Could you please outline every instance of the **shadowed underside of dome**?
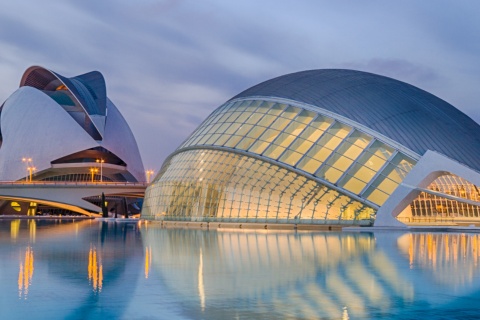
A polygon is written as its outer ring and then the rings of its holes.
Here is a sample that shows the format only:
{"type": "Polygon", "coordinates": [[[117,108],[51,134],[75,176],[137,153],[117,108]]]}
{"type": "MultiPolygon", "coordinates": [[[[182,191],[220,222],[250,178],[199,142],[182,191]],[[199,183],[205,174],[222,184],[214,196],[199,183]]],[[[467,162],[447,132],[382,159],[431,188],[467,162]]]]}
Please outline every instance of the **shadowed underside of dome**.
{"type": "Polygon", "coordinates": [[[277,97],[297,101],[318,107],[348,118],[377,132],[403,145],[419,155],[423,155],[428,150],[436,151],[480,171],[480,165],[478,161],[480,157],[480,126],[467,116],[448,103],[429,93],[406,83],[389,78],[364,72],[349,70],[328,69],[306,71],[285,75],[263,82],[244,91],[231,99],[251,97],[277,97]]]}

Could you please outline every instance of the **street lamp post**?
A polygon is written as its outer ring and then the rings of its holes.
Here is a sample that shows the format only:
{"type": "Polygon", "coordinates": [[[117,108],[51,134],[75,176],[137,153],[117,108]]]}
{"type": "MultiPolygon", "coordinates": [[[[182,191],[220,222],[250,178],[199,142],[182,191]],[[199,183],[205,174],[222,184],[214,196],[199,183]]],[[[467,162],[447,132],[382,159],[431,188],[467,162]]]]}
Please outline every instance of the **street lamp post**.
{"type": "MultiPolygon", "coordinates": [[[[22,163],[23,162],[26,164],[27,174],[25,178],[25,182],[26,180],[28,183],[29,171],[30,163],[32,163],[32,158],[23,157],[22,159],[22,163]]],[[[32,165],[33,167],[33,164],[32,165]]]]}
{"type": "Polygon", "coordinates": [[[100,182],[104,181],[103,180],[103,163],[106,161],[103,159],[96,159],[96,162],[99,163],[100,163],[100,182]]]}
{"type": "Polygon", "coordinates": [[[146,173],[147,179],[147,183],[150,183],[150,179],[151,175],[155,172],[152,170],[147,170],[146,173]]]}
{"type": "Polygon", "coordinates": [[[30,166],[26,169],[29,171],[30,182],[32,182],[32,175],[33,171],[37,170],[36,169],[34,166],[30,166]]]}
{"type": "Polygon", "coordinates": [[[94,181],[94,177],[97,172],[98,172],[98,168],[90,168],[91,178],[92,180],[92,184],[94,181]]]}

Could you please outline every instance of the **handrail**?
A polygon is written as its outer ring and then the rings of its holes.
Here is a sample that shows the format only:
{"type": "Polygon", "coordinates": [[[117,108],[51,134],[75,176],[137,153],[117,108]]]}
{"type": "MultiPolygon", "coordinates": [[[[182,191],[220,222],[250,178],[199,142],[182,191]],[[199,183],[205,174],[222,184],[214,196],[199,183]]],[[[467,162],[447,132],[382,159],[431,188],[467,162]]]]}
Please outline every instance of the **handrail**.
{"type": "Polygon", "coordinates": [[[134,186],[143,187],[147,187],[149,183],[139,182],[80,182],[58,181],[4,181],[0,181],[0,185],[27,185],[25,186],[31,185],[33,186],[38,185],[42,186],[51,185],[56,186],[56,185],[60,186],[64,186],[68,185],[73,186],[108,186],[106,187],[113,186],[125,186],[136,187],[134,186]]]}

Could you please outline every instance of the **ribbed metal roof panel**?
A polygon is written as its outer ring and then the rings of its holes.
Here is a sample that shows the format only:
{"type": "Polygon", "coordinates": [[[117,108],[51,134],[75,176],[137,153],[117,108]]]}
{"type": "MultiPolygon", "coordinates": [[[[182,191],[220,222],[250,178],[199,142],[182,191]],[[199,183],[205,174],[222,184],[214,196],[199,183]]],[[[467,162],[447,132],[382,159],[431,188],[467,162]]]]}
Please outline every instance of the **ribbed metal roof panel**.
{"type": "Polygon", "coordinates": [[[425,91],[406,83],[390,78],[360,71],[336,69],[326,69],[322,70],[312,70],[289,74],[266,81],[250,88],[231,99],[255,96],[275,97],[289,99],[316,106],[348,118],[396,141],[416,153],[423,154],[428,150],[436,151],[480,171],[480,125],[447,102],[425,91]]]}

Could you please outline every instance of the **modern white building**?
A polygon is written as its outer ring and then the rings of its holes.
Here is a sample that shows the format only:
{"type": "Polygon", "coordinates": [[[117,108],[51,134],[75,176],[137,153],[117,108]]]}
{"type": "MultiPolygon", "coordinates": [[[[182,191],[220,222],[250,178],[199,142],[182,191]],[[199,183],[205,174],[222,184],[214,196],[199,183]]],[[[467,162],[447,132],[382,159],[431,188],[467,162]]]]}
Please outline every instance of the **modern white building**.
{"type": "Polygon", "coordinates": [[[175,221],[235,222],[347,225],[401,226],[405,223],[469,223],[480,221],[480,126],[453,106],[433,95],[406,83],[374,74],[350,70],[310,70],[286,75],[263,82],[244,91],[217,108],[164,163],[161,170],[147,190],[142,215],[144,219],[175,221]]]}
{"type": "MultiPolygon", "coordinates": [[[[41,67],[33,66],[26,70],[20,82],[20,88],[11,95],[1,106],[0,121],[0,181],[26,181],[105,182],[145,182],[145,175],[143,165],[135,139],[127,123],[114,104],[107,97],[105,81],[101,73],[96,71],[69,78],[41,67]]],[[[2,210],[6,209],[4,202],[2,210]]]]}

